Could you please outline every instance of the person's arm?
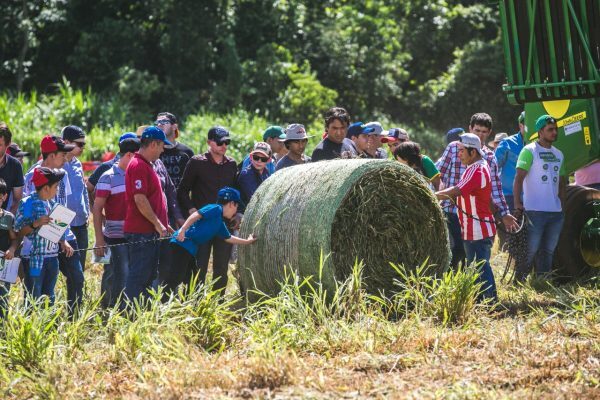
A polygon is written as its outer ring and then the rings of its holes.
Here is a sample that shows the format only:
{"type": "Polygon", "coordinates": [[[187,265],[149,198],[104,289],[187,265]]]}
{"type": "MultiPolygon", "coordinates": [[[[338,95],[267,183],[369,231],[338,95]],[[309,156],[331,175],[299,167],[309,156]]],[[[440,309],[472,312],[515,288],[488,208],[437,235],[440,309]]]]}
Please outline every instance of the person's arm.
{"type": "Polygon", "coordinates": [[[498,209],[500,214],[503,218],[511,213],[509,209],[502,190],[502,185],[501,180],[498,173],[498,166],[497,161],[493,153],[489,153],[486,157],[490,172],[492,192],[492,200],[495,205],[498,209]]]}
{"type": "Polygon", "coordinates": [[[18,234],[21,238],[30,234],[34,231],[39,228],[43,225],[50,223],[50,216],[46,215],[41,216],[41,217],[29,224],[21,226],[19,230],[18,229],[18,234]]]}
{"type": "Polygon", "coordinates": [[[190,193],[196,179],[195,173],[196,167],[195,169],[196,160],[193,158],[188,161],[188,162],[185,168],[182,179],[177,190],[177,198],[181,209],[187,211],[189,215],[194,214],[197,210],[194,205],[190,197],[190,193]]]}
{"type": "Polygon", "coordinates": [[[438,200],[444,200],[453,199],[461,195],[461,191],[460,190],[457,186],[453,186],[453,187],[448,188],[441,191],[436,191],[435,195],[438,200]]]}
{"type": "Polygon", "coordinates": [[[254,237],[251,233],[251,235],[249,235],[247,239],[240,238],[236,236],[231,236],[230,238],[223,240],[226,242],[230,244],[245,245],[251,244],[255,242],[258,238],[254,237]]]}
{"type": "Polygon", "coordinates": [[[513,185],[513,192],[515,209],[518,211],[524,211],[523,205],[521,200],[523,188],[523,183],[525,178],[528,173],[528,171],[518,168],[517,167],[515,177],[513,185]]]}
{"type": "Polygon", "coordinates": [[[185,234],[188,229],[197,221],[202,218],[202,214],[198,212],[194,212],[188,217],[180,229],[176,239],[180,242],[186,241],[185,240],[185,234]]]}
{"type": "Polygon", "coordinates": [[[160,237],[165,237],[168,233],[167,228],[163,225],[154,212],[145,194],[137,193],[133,195],[136,206],[142,215],[154,226],[155,230],[159,233],[160,237]]]}
{"type": "Polygon", "coordinates": [[[439,174],[434,177],[430,181],[435,191],[439,191],[441,179],[440,176],[440,174],[439,174]]]}
{"type": "MultiPolygon", "coordinates": [[[[86,226],[89,219],[89,217],[91,213],[90,200],[88,191],[86,185],[85,187],[86,181],[85,177],[83,178],[84,186],[83,191],[84,203],[84,207],[87,218],[86,222],[86,226]]],[[[82,174],[83,176],[83,172],[82,170],[82,174]]]]}
{"type": "Polygon", "coordinates": [[[521,200],[522,196],[524,180],[528,173],[530,169],[533,162],[533,154],[527,147],[521,150],[518,158],[516,166],[516,173],[515,178],[513,184],[513,193],[515,209],[521,212],[524,210],[523,204],[521,200]]]}
{"type": "Polygon", "coordinates": [[[8,233],[9,233],[10,244],[8,249],[5,251],[4,256],[6,260],[9,260],[13,258],[16,251],[19,243],[17,234],[13,229],[9,229],[8,233]]]}
{"type": "Polygon", "coordinates": [[[508,158],[508,140],[504,140],[499,143],[494,153],[496,158],[499,171],[501,171],[506,163],[506,162],[508,158]]]}
{"type": "MultiPolygon", "coordinates": [[[[102,230],[103,214],[103,210],[106,203],[106,197],[96,197],[93,207],[92,211],[95,236],[95,247],[102,247],[106,246],[102,230]]],[[[99,248],[94,250],[95,254],[99,257],[104,256],[105,252],[105,248],[99,248]]]]}
{"type": "Polygon", "coordinates": [[[568,184],[568,178],[565,176],[560,176],[559,181],[559,191],[558,195],[560,200],[562,209],[564,210],[564,207],[566,203],[566,188],[568,184]]]}
{"type": "Polygon", "coordinates": [[[12,202],[11,209],[9,210],[13,215],[16,214],[16,213],[19,203],[23,196],[23,186],[19,187],[14,187],[12,191],[12,202]]]}

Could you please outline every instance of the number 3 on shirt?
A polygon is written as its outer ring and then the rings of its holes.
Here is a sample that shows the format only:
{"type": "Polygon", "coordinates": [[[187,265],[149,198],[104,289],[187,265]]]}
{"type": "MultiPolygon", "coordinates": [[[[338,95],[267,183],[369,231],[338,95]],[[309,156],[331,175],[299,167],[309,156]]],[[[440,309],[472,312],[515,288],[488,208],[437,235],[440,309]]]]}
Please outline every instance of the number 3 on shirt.
{"type": "Polygon", "coordinates": [[[137,190],[138,188],[138,190],[142,188],[142,181],[140,180],[135,180],[135,186],[137,190]]]}

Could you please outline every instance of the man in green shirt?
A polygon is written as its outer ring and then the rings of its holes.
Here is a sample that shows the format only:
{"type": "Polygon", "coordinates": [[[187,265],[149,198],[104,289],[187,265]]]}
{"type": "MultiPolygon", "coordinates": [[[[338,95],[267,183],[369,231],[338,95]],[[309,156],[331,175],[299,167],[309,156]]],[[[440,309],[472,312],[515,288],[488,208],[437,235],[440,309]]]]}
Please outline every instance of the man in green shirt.
{"type": "Polygon", "coordinates": [[[515,280],[522,281],[526,279],[535,256],[538,255],[536,272],[538,276],[547,275],[551,270],[553,254],[558,242],[564,219],[562,208],[567,180],[564,165],[564,158],[562,152],[552,145],[556,140],[558,135],[556,120],[549,115],[543,115],[536,120],[537,140],[524,147],[519,155],[513,189],[515,209],[525,213],[528,219],[527,256],[524,263],[516,266],[515,280]]]}

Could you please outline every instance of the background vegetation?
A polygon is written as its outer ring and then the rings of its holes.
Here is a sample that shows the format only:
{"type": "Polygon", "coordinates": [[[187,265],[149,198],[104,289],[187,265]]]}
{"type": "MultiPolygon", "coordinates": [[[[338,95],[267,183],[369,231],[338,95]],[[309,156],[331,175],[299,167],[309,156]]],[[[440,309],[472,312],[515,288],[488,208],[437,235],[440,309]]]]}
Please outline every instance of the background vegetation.
{"type": "Polygon", "coordinates": [[[409,128],[431,153],[440,149],[441,136],[448,128],[466,125],[472,112],[487,111],[496,119],[497,131],[513,131],[518,110],[509,106],[501,91],[503,69],[497,9],[493,2],[466,0],[402,0],[336,1],[294,0],[278,1],[256,0],[172,0],[32,1],[8,0],[3,3],[0,28],[0,86],[5,92],[0,118],[20,127],[19,135],[58,129],[64,123],[79,123],[90,131],[99,128],[103,133],[94,142],[93,153],[108,135],[152,121],[156,111],[169,110],[183,117],[193,144],[206,134],[207,124],[222,119],[233,122],[232,131],[237,135],[253,137],[269,123],[301,122],[312,126],[314,135],[322,133],[322,126],[314,123],[328,107],[337,104],[348,108],[355,120],[376,120],[409,128]],[[16,104],[31,103],[31,109],[20,109],[16,104]]]}

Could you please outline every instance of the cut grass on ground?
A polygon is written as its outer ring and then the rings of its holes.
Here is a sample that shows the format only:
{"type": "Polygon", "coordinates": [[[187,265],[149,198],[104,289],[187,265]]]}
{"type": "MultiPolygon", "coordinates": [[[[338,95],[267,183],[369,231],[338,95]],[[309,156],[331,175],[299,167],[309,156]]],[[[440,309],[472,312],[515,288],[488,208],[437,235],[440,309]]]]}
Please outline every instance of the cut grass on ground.
{"type": "MultiPolygon", "coordinates": [[[[465,303],[458,295],[462,285],[449,282],[444,288],[405,288],[400,297],[384,300],[363,293],[358,268],[353,278],[339,289],[333,305],[323,302],[324,295],[317,284],[299,289],[308,283],[292,279],[280,296],[246,308],[230,303],[221,304],[204,288],[198,288],[190,294],[181,294],[164,304],[154,301],[131,320],[115,312],[101,312],[93,301],[99,292],[100,266],[94,266],[86,272],[89,296],[78,319],[70,323],[65,317],[63,284],[56,309],[40,307],[26,313],[21,307],[21,288],[13,288],[9,318],[2,327],[0,338],[0,398],[132,398],[155,399],[243,397],[350,398],[363,397],[390,398],[600,398],[600,286],[596,280],[558,287],[533,282],[520,288],[498,281],[501,305],[493,309],[465,303]],[[438,302],[435,297],[439,292],[454,296],[455,302],[438,302]],[[453,310],[460,312],[459,318],[446,317],[453,310]]],[[[494,257],[496,277],[500,279],[503,256],[494,257]]],[[[234,278],[228,294],[235,295],[234,278]]]]}

